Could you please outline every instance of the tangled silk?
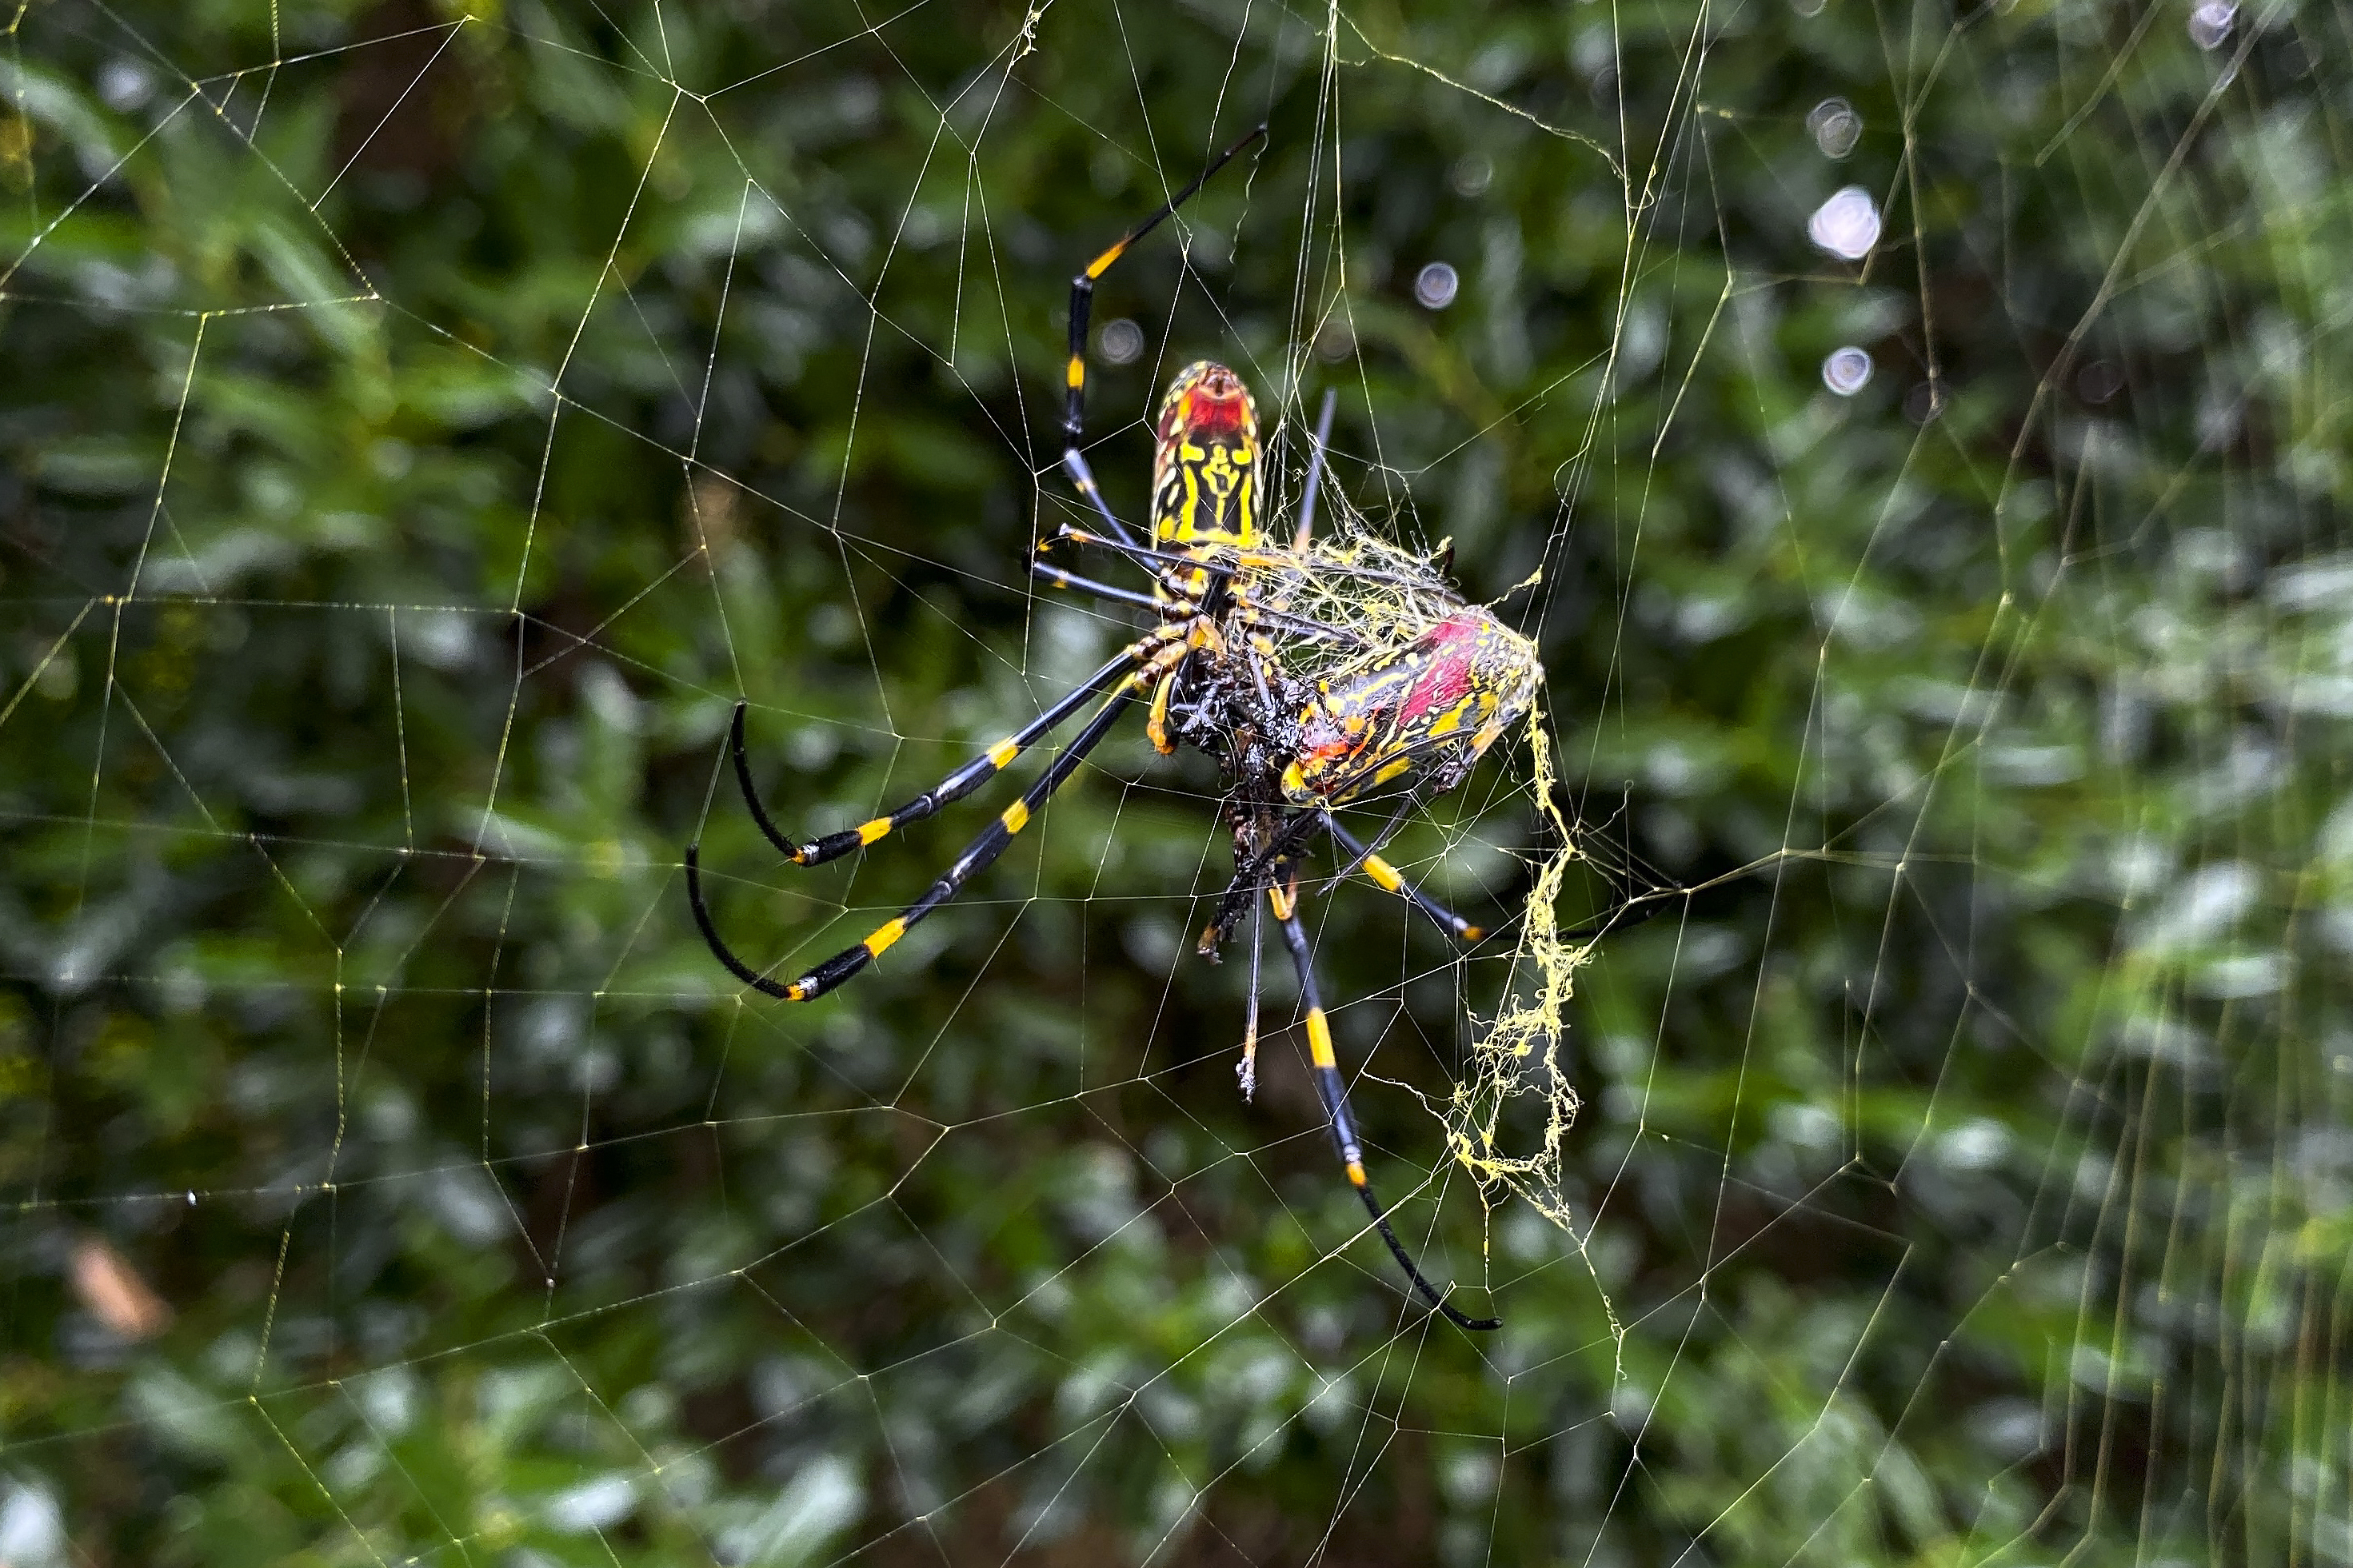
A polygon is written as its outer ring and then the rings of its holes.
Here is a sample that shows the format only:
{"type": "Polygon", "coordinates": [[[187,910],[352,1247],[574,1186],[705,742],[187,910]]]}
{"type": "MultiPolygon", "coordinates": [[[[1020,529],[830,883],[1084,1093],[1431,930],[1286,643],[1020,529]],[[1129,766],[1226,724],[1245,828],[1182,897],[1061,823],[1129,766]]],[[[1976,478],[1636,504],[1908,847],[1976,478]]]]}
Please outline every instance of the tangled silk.
{"type": "MultiPolygon", "coordinates": [[[[1553,845],[1534,864],[1504,995],[1472,1047],[1465,1071],[1441,1111],[1455,1160],[1476,1179],[1483,1200],[1515,1192],[1556,1225],[1574,1233],[1560,1182],[1563,1143],[1582,1102],[1557,1068],[1556,1056],[1576,972],[1591,955],[1593,942],[1564,939],[1555,909],[1567,871],[1580,855],[1573,831],[1558,807],[1549,738],[1539,704],[1525,718],[1531,772],[1529,789],[1553,845]]],[[[1316,625],[1349,626],[1372,640],[1378,657],[1395,654],[1462,603],[1445,584],[1437,552],[1426,557],[1388,545],[1357,528],[1345,526],[1310,546],[1312,564],[1295,573],[1271,574],[1268,602],[1316,625]]],[[[1329,646],[1300,639],[1283,647],[1285,664],[1309,677],[1328,676],[1341,661],[1329,646]]]]}
{"type": "Polygon", "coordinates": [[[1572,1228],[1560,1181],[1562,1142],[1582,1102],[1557,1068],[1556,1053],[1576,971],[1592,952],[1593,942],[1569,942],[1560,935],[1555,907],[1565,873],[1580,853],[1556,803],[1549,740],[1538,710],[1527,723],[1533,795],[1554,834],[1555,846],[1540,861],[1525,900],[1510,974],[1496,1015],[1472,1047],[1466,1075],[1457,1083],[1445,1114],[1453,1156],[1477,1180],[1483,1198],[1500,1188],[1517,1193],[1557,1226],[1572,1228]],[[1514,1153],[1503,1138],[1503,1123],[1528,1102],[1542,1121],[1532,1145],[1514,1153]]]}

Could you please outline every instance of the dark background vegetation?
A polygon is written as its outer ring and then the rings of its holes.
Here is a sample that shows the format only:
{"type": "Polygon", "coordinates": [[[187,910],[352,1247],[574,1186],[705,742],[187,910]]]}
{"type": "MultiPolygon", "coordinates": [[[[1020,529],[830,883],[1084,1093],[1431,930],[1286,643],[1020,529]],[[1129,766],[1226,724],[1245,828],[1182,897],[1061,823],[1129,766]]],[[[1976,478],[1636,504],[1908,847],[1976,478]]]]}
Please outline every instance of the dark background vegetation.
{"type": "MultiPolygon", "coordinates": [[[[2346,28],[2321,5],[1744,4],[999,5],[33,4],[7,16],[0,102],[0,1554],[9,1564],[234,1563],[1903,1563],[2346,1562],[2348,936],[2347,438],[2346,28]],[[800,1010],[739,994],[687,921],[679,850],[698,833],[745,951],[805,963],[862,933],[987,819],[977,803],[860,862],[786,876],[713,775],[734,699],[789,826],[852,822],[1033,711],[1110,647],[1120,622],[1032,595],[1023,556],[1065,506],[1050,470],[1066,281],[1073,265],[1261,116],[1269,142],[1104,283],[1097,321],[1136,321],[1148,352],[1098,382],[1095,465],[1124,510],[1142,504],[1153,386],[1202,353],[1242,365],[1284,425],[1339,387],[1336,486],[1399,538],[1452,537],[1467,591],[1496,595],[1530,572],[1568,800],[1605,847],[1703,891],[1598,948],[1557,1049],[1585,1107],[1566,1147],[1572,1239],[1515,1200],[1484,1210],[1432,1117],[1505,967],[1493,943],[1466,962],[1367,888],[1315,902],[1319,951],[1387,1184],[1434,1271],[1508,1323],[1484,1339],[1432,1325],[1359,1227],[1286,1034],[1255,1105],[1233,1092],[1245,966],[1201,963],[1186,938],[1225,871],[1209,773],[1117,742],[975,891],[839,997],[800,1010]],[[1807,216],[1853,184],[1886,216],[1866,264],[1811,247],[1807,216]],[[1823,390],[1823,356],[1852,343],[1877,373],[1852,399],[1823,390]],[[1809,115],[1836,97],[1862,121],[1843,157],[1809,115]],[[1411,292],[1432,259],[1462,279],[1442,310],[1411,292]]],[[[1409,831],[1400,856],[1465,905],[1510,904],[1538,837],[1515,759],[1409,831]]],[[[1580,875],[1563,919],[1609,907],[1609,884],[1580,875]]]]}

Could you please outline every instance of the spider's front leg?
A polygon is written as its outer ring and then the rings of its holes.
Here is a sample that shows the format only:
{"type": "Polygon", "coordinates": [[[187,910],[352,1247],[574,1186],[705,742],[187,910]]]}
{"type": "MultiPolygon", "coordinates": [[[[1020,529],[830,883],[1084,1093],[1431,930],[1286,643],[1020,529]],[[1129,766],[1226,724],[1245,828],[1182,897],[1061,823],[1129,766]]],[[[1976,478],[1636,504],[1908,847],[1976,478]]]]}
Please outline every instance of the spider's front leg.
{"type": "Polygon", "coordinates": [[[1117,539],[1134,545],[1136,538],[1111,510],[1082,454],[1088,338],[1095,283],[1134,244],[1169,217],[1222,167],[1268,132],[1263,122],[1225,149],[1198,175],[1160,207],[1091,260],[1071,280],[1068,311],[1069,353],[1065,369],[1064,447],[1060,463],[1075,489],[1117,539]]]}

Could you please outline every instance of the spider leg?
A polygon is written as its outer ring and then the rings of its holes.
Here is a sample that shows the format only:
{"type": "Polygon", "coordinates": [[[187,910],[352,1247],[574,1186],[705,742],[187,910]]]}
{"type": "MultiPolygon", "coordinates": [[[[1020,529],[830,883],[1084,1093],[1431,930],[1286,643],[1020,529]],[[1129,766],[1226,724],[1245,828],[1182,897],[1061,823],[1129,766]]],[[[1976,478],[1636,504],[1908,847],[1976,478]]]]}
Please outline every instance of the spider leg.
{"type": "MultiPolygon", "coordinates": [[[[1128,543],[1138,542],[1134,532],[1112,512],[1089,466],[1076,445],[1074,436],[1071,444],[1066,447],[1061,458],[1061,465],[1074,488],[1117,539],[1128,543]]],[[[1074,340],[1083,331],[1078,309],[1074,302],[1073,314],[1073,331],[1074,340]]],[[[1083,358],[1073,357],[1073,364],[1082,377],[1083,358]]],[[[1081,387],[1074,383],[1070,395],[1074,399],[1081,395],[1081,387]]]]}
{"type": "MultiPolygon", "coordinates": [[[[1031,575],[1056,587],[1084,594],[1104,600],[1163,613],[1172,607],[1172,602],[1156,599],[1149,595],[1105,584],[1069,573],[1049,564],[1044,560],[1032,560],[1030,566],[1031,575]]],[[[1190,613],[1190,607],[1179,605],[1173,606],[1182,613],[1190,613]]]]}
{"type": "Polygon", "coordinates": [[[1270,874],[1282,860],[1299,851],[1324,825],[1314,812],[1290,815],[1270,843],[1246,864],[1238,863],[1233,876],[1197,944],[1198,953],[1213,958],[1261,888],[1269,886],[1270,874]]]}
{"type": "Polygon", "coordinates": [[[1311,449],[1311,462],[1303,489],[1294,549],[1301,552],[1306,552],[1312,542],[1320,481],[1325,466],[1330,428],[1336,400],[1336,392],[1328,388],[1322,404],[1311,449]]]}
{"type": "Polygon", "coordinates": [[[1391,1253],[1422,1297],[1459,1328],[1483,1331],[1501,1328],[1501,1319],[1472,1319],[1452,1306],[1419,1270],[1393,1229],[1386,1211],[1369,1184],[1343,1079],[1337,1067],[1329,1024],[1320,1002],[1307,936],[1297,916],[1295,894],[1288,885],[1279,883],[1268,889],[1270,903],[1282,928],[1299,981],[1312,1060],[1319,1093],[1325,1106],[1335,1142],[1348,1179],[1391,1253]]]}
{"type": "MultiPolygon", "coordinates": [[[[1328,814],[1324,814],[1327,830],[1356,862],[1350,869],[1361,868],[1377,885],[1413,902],[1441,927],[1464,942],[1478,942],[1489,933],[1487,929],[1471,923],[1426,895],[1328,814]]],[[[1687,896],[1687,890],[1678,888],[1667,888],[1625,898],[1617,908],[1602,918],[1556,934],[1563,942],[1588,942],[1633,928],[1658,915],[1669,900],[1687,896]]]]}
{"type": "MultiPolygon", "coordinates": [[[[1257,572],[1297,571],[1300,563],[1296,555],[1289,551],[1238,550],[1208,559],[1119,540],[1064,525],[1039,543],[1040,552],[1060,542],[1114,550],[1141,561],[1162,563],[1178,568],[1228,577],[1257,572]]],[[[1427,580],[1381,569],[1335,562],[1319,563],[1319,569],[1340,576],[1416,588],[1427,587],[1427,580]]]]}
{"type": "MultiPolygon", "coordinates": [[[[1109,511],[1082,458],[1074,449],[1065,454],[1065,465],[1073,474],[1074,481],[1117,537],[1106,537],[1064,527],[1038,542],[1031,564],[1032,574],[1060,584],[1056,569],[1046,564],[1046,554],[1055,543],[1065,541],[1099,544],[1113,550],[1126,549],[1153,577],[1156,584],[1173,598],[1198,598],[1199,590],[1187,586],[1187,573],[1180,573],[1171,563],[1190,558],[1170,554],[1156,556],[1136,542],[1131,530],[1109,511]],[[1156,559],[1163,563],[1150,564],[1156,559]]],[[[1138,598],[1130,591],[1114,590],[1105,586],[1086,590],[1109,597],[1138,598]]],[[[1071,576],[1072,584],[1088,581],[1071,576]]]]}
{"type": "Polygon", "coordinates": [[[1324,826],[1334,838],[1375,883],[1389,892],[1403,897],[1429,916],[1434,922],[1461,941],[1475,942],[1486,934],[1485,928],[1472,923],[1426,895],[1388,862],[1346,829],[1328,812],[1324,812],[1324,826]]]}
{"type": "Polygon", "coordinates": [[[1341,644],[1368,650],[1375,646],[1370,639],[1355,631],[1325,626],[1305,618],[1260,605],[1247,591],[1235,586],[1229,591],[1236,619],[1244,626],[1282,630],[1290,635],[1305,637],[1311,640],[1341,644]]]}
{"type": "Polygon", "coordinates": [[[1167,724],[1170,703],[1179,674],[1180,668],[1171,668],[1160,678],[1153,695],[1147,722],[1147,735],[1156,751],[1164,756],[1175,754],[1177,743],[1169,736],[1167,724]]]}
{"type": "Polygon", "coordinates": [[[1256,1056],[1258,1047],[1261,1003],[1261,919],[1255,900],[1252,906],[1250,973],[1242,1058],[1237,1065],[1238,1079],[1245,1102],[1253,1100],[1256,1080],[1256,1056]]]}
{"type": "Polygon", "coordinates": [[[1061,462],[1075,487],[1120,541],[1134,544],[1134,535],[1111,513],[1079,448],[1082,437],[1089,325],[1095,283],[1129,247],[1153,231],[1229,161],[1266,134],[1267,127],[1263,122],[1223,151],[1196,177],[1158,209],[1097,256],[1072,279],[1069,309],[1069,356],[1066,369],[1065,447],[1061,462]]]}
{"type": "Polygon", "coordinates": [[[1060,787],[1109,732],[1136,693],[1157,677],[1160,663],[1156,659],[1129,676],[1032,785],[963,852],[923,896],[856,945],[839,952],[787,984],[754,970],[729,948],[718,933],[702,891],[697,845],[689,845],[683,858],[689,898],[696,923],[713,954],[742,982],[766,994],[786,1001],[807,1001],[826,994],[859,973],[929,914],[955,897],[972,876],[996,859],[1029,820],[1032,813],[1060,787]]]}
{"type": "Polygon", "coordinates": [[[1057,569],[1043,564],[1042,551],[1060,540],[1110,550],[1142,562],[1164,564],[1157,577],[1172,596],[1198,604],[1208,597],[1209,589],[1222,583],[1244,624],[1277,627],[1290,634],[1359,647],[1373,646],[1362,635],[1257,605],[1246,592],[1233,585],[1237,574],[1262,568],[1283,569],[1297,564],[1288,557],[1246,554],[1229,561],[1201,558],[1131,544],[1084,531],[1063,530],[1039,544],[1040,557],[1033,561],[1032,572],[1051,580],[1057,569]],[[1198,588],[1184,581],[1176,566],[1207,581],[1198,588]]]}
{"type": "Polygon", "coordinates": [[[935,815],[942,807],[969,795],[1012,763],[1024,749],[1064,721],[1092,697],[1102,694],[1170,637],[1164,627],[1122,651],[1029,724],[956,769],[936,785],[883,816],[797,846],[780,832],[763,805],[752,776],[744,742],[745,703],[737,703],[731,725],[731,750],[737,783],[756,826],[770,843],[797,866],[818,866],[877,841],[899,828],[935,815]]]}

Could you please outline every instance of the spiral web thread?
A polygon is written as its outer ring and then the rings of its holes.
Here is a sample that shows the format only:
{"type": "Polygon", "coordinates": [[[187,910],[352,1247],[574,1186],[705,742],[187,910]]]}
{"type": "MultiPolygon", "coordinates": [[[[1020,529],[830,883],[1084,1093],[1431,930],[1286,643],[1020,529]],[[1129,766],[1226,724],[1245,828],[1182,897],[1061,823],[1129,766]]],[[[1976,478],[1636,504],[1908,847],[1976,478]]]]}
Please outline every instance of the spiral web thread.
{"type": "MultiPolygon", "coordinates": [[[[883,759],[855,788],[899,794],[1056,695],[1121,617],[1046,605],[1015,647],[953,625],[969,700],[892,705],[903,646],[869,613],[886,595],[1020,592],[1015,569],[867,531],[852,470],[878,446],[938,433],[902,419],[876,343],[913,333],[892,258],[948,247],[953,300],[927,359],[1058,510],[1036,360],[1015,357],[1018,416],[966,377],[962,333],[1027,340],[1011,323],[1044,263],[1016,258],[1015,214],[918,200],[989,142],[971,103],[1014,94],[1071,8],[1040,6],[975,52],[871,251],[796,215],[824,197],[775,184],[723,118],[733,103],[819,101],[900,19],[865,19],[807,55],[729,65],[690,59],[688,17],[514,10],[364,26],[316,49],[267,8],[269,47],[226,63],[112,5],[20,4],[5,14],[0,332],[138,321],[164,350],[100,438],[11,428],[19,465],[46,495],[82,498],[109,553],[11,533],[0,744],[9,752],[8,1010],[0,1019],[15,1300],[61,1301],[52,1336],[12,1345],[0,1552],[50,1568],[126,1518],[226,1520],[357,1562],[865,1561],[871,1547],[947,1551],[961,1532],[1134,1559],[1339,1560],[1394,1484],[1452,1561],[2347,1561],[2342,7],[2151,7],[2114,39],[2092,7],[1891,14],[1844,90],[1883,92],[1876,182],[1833,206],[1839,157],[1712,54],[1736,17],[1702,10],[1621,42],[1627,10],[1577,6],[1569,66],[1583,93],[1649,70],[1667,84],[1660,123],[1525,108],[1558,72],[1525,37],[1398,35],[1336,6],[1216,34],[1241,61],[1271,25],[1314,112],[1302,139],[1324,168],[1274,258],[1300,281],[1281,341],[1250,366],[1297,474],[1303,401],[1318,365],[1348,366],[1361,340],[1445,390],[1472,429],[1435,451],[1408,397],[1372,415],[1344,478],[1405,544],[1440,505],[1403,465],[1449,465],[1474,496],[1525,455],[1514,417],[1574,404],[1583,434],[1527,534],[1552,566],[1576,538],[1575,509],[1617,510],[1623,595],[1585,611],[1620,642],[1495,765],[1409,830],[1424,878],[1469,866],[1450,896],[1527,879],[1509,949],[1435,959],[1398,936],[1392,992],[1336,1006],[1367,1106],[1400,1068],[1447,1142],[1382,1149],[1409,1239],[1444,1258],[1433,1198],[1457,1169],[1488,1209],[1483,1275],[1509,1324],[1500,1349],[1462,1350],[1400,1306],[1388,1266],[1338,1203],[1313,1109],[1290,1121],[1208,1130],[1183,1072],[1229,1055],[1224,1037],[1163,1057],[1080,1030],[1011,1110],[932,1110],[968,1063],[1022,1032],[987,1009],[1021,924],[1084,911],[1124,944],[1084,955],[1087,982],[1168,965],[1146,1015],[1180,1016],[1195,972],[1170,956],[1222,870],[1213,795],[1198,782],[1110,756],[1031,840],[1081,835],[1093,885],[973,898],[822,1021],[751,1005],[687,933],[675,880],[679,820],[570,805],[650,753],[714,757],[725,713],[749,693],[769,747],[818,777],[837,750],[883,759]],[[1571,150],[1620,242],[1608,344],[1515,405],[1482,400],[1442,334],[1348,268],[1377,238],[1338,207],[1345,113],[1413,94],[1571,150]],[[421,315],[387,295],[338,231],[334,198],[475,39],[578,72],[524,121],[613,115],[626,157],[573,174],[586,261],[552,284],[545,342],[421,315]],[[1767,763],[1671,728],[1624,651],[1729,637],[1749,588],[1802,598],[1795,763],[1704,889],[1762,889],[1756,920],[1666,921],[1616,950],[1565,940],[1557,910],[1597,826],[1562,811],[1565,769],[1603,799],[1639,775],[1652,837],[1690,835],[1709,773],[1767,763]],[[307,471],[404,493],[448,479],[445,458],[513,426],[535,459],[492,487],[516,537],[495,593],[443,592],[427,573],[317,596],[271,574],[375,548],[369,517],[293,496],[217,429],[304,432],[387,363],[441,354],[447,450],[337,452],[307,471]],[[667,158],[715,139],[728,191],[664,233],[723,300],[828,289],[860,338],[828,494],[765,494],[709,453],[715,384],[805,331],[787,313],[674,353],[641,226],[681,215],[667,158]],[[2004,236],[2007,266],[2094,251],[2083,295],[2023,288],[1992,312],[2050,356],[1989,413],[1945,358],[1986,298],[1941,295],[1933,248],[1964,131],[1997,119],[1966,67],[2044,86],[1985,186],[2063,169],[2089,220],[2004,236]],[[355,809],[301,766],[182,745],[174,720],[204,679],[271,675],[255,627],[323,626],[315,640],[381,676],[366,739],[392,789],[355,809]],[[589,612],[547,609],[540,574],[589,506],[563,494],[561,463],[580,438],[659,458],[680,476],[681,515],[589,612]],[[1085,1242],[1010,1280],[958,1250],[962,1216],[921,1206],[925,1161],[1033,1120],[1056,1185],[1016,1194],[1085,1242]],[[597,1159],[670,1148],[725,1167],[742,1225],[687,1236],[651,1279],[603,1268],[617,1240],[597,1159]],[[743,538],[762,527],[831,553],[797,603],[863,672],[862,718],[768,686],[776,584],[758,580],[743,538]],[[262,1041],[214,1087],[243,1160],[100,1142],[216,1040],[262,1041]],[[475,1100],[450,1135],[396,1079],[414,1010],[479,998],[475,1100]],[[1932,624],[1880,576],[1938,495],[2000,569],[1932,624]],[[953,1296],[938,1343],[867,1359],[814,1300],[828,1247],[873,1268],[865,1304],[953,1296]],[[424,40],[361,115],[359,148],[306,165],[271,138],[306,84],[424,40]],[[206,139],[268,221],[233,237],[237,267],[195,270],[165,154],[206,139]],[[514,1252],[534,1271],[478,1299],[338,1293],[388,1237],[454,1279],[514,1252]],[[1786,574],[1736,560],[1730,588],[1670,536],[1668,468],[1704,469],[1725,547],[1795,542],[1786,574]],[[681,1415],[704,1348],[740,1326],[695,1304],[750,1300],[763,1312],[742,1397],[681,1415]],[[604,1121],[644,1056],[691,1049],[704,1094],[689,1109],[604,1121]],[[2016,926],[2082,944],[2089,983],[2056,1002],[2000,967],[2016,926]],[[478,772],[411,766],[458,687],[493,692],[478,772]],[[913,1147],[861,1193],[818,1132],[882,1126],[913,1147]],[[1195,814],[1187,865],[1122,862],[1124,816],[1195,814]],[[618,418],[603,399],[646,354],[679,392],[669,427],[618,418]],[[630,639],[647,621],[716,627],[713,664],[666,664],[630,639]],[[282,327],[302,338],[296,411],[238,358],[282,327]],[[1270,1545],[1255,1479],[1279,1458],[1314,1529],[1270,1545]],[[1778,183],[1783,229],[1831,212],[1814,249],[1770,249],[1751,192],[1778,183]],[[167,1473],[185,1503],[82,1495],[83,1474],[167,1473]],[[1709,269],[1696,311],[1642,291],[1697,244],[1709,269]],[[981,956],[968,989],[934,997],[913,979],[952,942],[981,956]],[[1767,373],[1869,342],[1879,380],[1767,373]],[[1704,367],[1746,359],[1757,384],[1702,407],[1704,367]],[[227,883],[250,897],[227,931],[182,915],[227,883]],[[2103,345],[2122,315],[2196,367],[2103,345]],[[1994,1053],[2045,1093],[1992,1096],[1971,1080],[1994,1053]],[[1085,1341],[1070,1301],[1162,1336],[1085,1341]],[[1820,1030],[1794,1028],[1787,997],[1844,988],[1820,1030]],[[608,1324],[677,1359],[601,1361],[608,1324]],[[1827,908],[1836,929],[1799,951],[1782,922],[1827,908]],[[154,1264],[195,1224],[203,1276],[154,1264]],[[2006,468],[1960,461],[2015,421],[2006,468]],[[992,1378],[1028,1390],[1019,1413],[987,1405],[992,1378]]],[[[1145,175],[1083,221],[1116,224],[1182,183],[1243,110],[1238,66],[1156,141],[1166,107],[1088,130],[1145,175]]],[[[743,870],[722,910],[747,934],[820,951],[896,889],[743,870]]],[[[1167,247],[1189,258],[1139,317],[1216,337],[1218,188],[1167,247]]],[[[1515,229],[1469,230],[1461,272],[1503,298],[1535,268],[1515,229]]],[[[1324,956],[1364,960],[1355,924],[1317,928],[1324,956]]],[[[1552,571],[1532,620],[1558,629],[1567,574],[1552,571]]]]}

